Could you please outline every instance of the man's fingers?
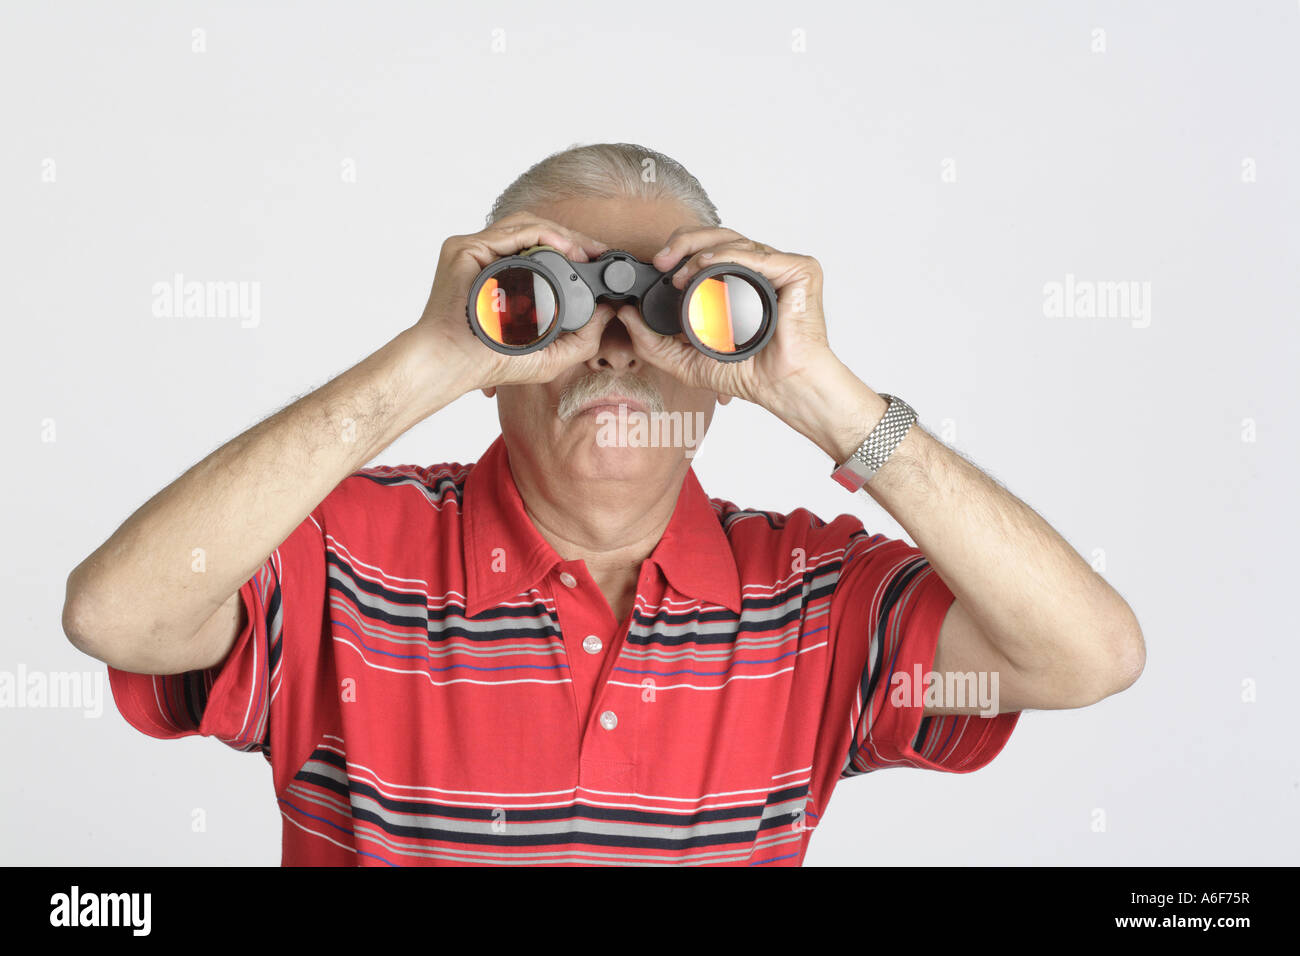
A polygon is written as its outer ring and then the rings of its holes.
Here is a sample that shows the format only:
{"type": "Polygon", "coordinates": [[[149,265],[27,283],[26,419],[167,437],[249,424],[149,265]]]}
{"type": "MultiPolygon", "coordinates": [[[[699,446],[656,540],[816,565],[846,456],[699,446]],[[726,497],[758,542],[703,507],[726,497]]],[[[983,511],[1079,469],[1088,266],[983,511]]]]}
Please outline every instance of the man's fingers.
{"type": "Polygon", "coordinates": [[[715,245],[744,237],[731,229],[706,227],[674,231],[663,249],[654,256],[652,264],[662,272],[677,264],[683,257],[715,245]]]}
{"type": "Polygon", "coordinates": [[[770,247],[749,248],[757,245],[745,240],[714,249],[706,249],[692,255],[674,275],[672,281],[675,288],[682,289],[702,270],[718,263],[732,263],[746,267],[765,277],[778,292],[788,281],[792,281],[801,272],[810,272],[808,257],[795,254],[770,251],[770,247]]]}
{"type": "MultiPolygon", "coordinates": [[[[574,261],[585,262],[597,256],[608,248],[603,242],[548,220],[522,214],[516,214],[503,219],[476,235],[467,238],[476,240],[480,247],[475,257],[484,268],[495,258],[512,255],[531,246],[542,244],[552,246],[574,261]]],[[[471,254],[476,251],[471,243],[471,254]]]]}
{"type": "Polygon", "coordinates": [[[554,371],[547,380],[553,379],[566,369],[591,358],[598,352],[605,327],[614,314],[609,304],[602,303],[597,305],[592,317],[583,327],[572,332],[563,332],[538,355],[546,355],[547,371],[554,371]]]}
{"type": "Polygon", "coordinates": [[[633,343],[634,351],[644,360],[692,385],[699,384],[693,380],[698,373],[699,362],[706,357],[691,345],[674,336],[663,336],[649,328],[633,308],[621,308],[617,315],[628,330],[633,343]]]}

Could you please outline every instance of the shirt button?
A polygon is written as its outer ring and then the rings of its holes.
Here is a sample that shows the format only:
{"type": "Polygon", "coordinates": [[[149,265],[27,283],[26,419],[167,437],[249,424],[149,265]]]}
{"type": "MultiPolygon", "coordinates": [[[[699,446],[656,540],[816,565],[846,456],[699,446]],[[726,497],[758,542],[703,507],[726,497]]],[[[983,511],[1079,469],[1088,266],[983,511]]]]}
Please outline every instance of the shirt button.
{"type": "Polygon", "coordinates": [[[607,710],[602,713],[600,717],[600,722],[603,728],[607,730],[612,730],[617,726],[618,720],[617,715],[612,711],[607,710]]]}
{"type": "Polygon", "coordinates": [[[588,635],[583,642],[583,649],[588,653],[593,655],[600,652],[603,645],[601,639],[595,635],[588,635]]]}
{"type": "Polygon", "coordinates": [[[577,582],[576,578],[568,572],[562,572],[559,576],[561,582],[567,587],[572,588],[576,586],[577,582]]]}

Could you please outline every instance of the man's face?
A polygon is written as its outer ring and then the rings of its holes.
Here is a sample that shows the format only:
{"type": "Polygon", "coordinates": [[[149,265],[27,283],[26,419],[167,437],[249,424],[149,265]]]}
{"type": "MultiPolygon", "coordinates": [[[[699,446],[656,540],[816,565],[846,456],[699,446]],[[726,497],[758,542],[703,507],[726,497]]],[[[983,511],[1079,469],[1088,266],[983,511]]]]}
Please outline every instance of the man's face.
{"type": "MultiPolygon", "coordinates": [[[[690,448],[668,445],[673,430],[661,427],[660,447],[597,441],[614,433],[607,425],[602,433],[603,416],[619,414],[618,397],[628,398],[628,435],[637,413],[678,412],[683,424],[677,436],[686,435],[698,446],[697,421],[709,426],[717,398],[715,392],[686,386],[669,374],[646,364],[634,353],[630,336],[619,318],[613,316],[605,328],[597,353],[586,361],[568,369],[549,383],[501,386],[496,390],[499,420],[513,459],[520,454],[537,466],[583,478],[635,480],[660,476],[667,482],[675,469],[686,470],[690,448]]],[[[673,202],[632,199],[571,199],[531,208],[531,212],[649,261],[677,227],[700,225],[685,207],[673,202]]],[[[621,303],[598,303],[592,322],[614,314],[621,303]]]]}

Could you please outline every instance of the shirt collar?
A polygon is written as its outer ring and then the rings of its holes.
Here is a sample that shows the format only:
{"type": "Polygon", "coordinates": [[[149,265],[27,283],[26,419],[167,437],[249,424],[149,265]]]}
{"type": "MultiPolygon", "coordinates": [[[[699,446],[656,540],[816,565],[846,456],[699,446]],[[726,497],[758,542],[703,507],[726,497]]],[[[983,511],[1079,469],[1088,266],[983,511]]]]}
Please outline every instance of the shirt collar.
{"type": "MultiPolygon", "coordinates": [[[[499,435],[469,471],[463,491],[462,511],[466,588],[466,615],[472,617],[529,589],[563,560],[538,532],[526,512],[512,473],[503,436],[499,435]]],[[[734,555],[713,506],[698,481],[692,467],[687,469],[671,519],[650,557],[676,591],[740,613],[740,585],[734,555]]]]}

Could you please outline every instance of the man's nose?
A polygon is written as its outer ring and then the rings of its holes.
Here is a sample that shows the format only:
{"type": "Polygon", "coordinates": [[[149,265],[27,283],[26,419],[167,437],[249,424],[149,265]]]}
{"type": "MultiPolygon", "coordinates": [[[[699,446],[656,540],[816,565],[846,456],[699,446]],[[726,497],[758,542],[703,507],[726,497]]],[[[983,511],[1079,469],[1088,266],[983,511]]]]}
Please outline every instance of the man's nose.
{"type": "Polygon", "coordinates": [[[612,315],[603,330],[598,350],[586,363],[592,371],[610,371],[617,373],[638,370],[640,363],[634,351],[630,334],[618,315],[612,315]]]}

